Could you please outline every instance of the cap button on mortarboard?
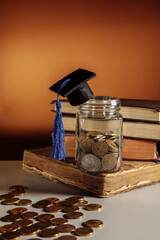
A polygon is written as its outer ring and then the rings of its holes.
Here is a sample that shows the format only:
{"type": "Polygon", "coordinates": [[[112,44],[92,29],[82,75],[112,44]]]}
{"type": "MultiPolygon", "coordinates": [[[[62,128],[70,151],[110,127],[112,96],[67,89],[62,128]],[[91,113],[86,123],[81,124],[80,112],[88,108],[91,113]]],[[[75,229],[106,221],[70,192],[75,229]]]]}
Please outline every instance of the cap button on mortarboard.
{"type": "Polygon", "coordinates": [[[93,93],[87,83],[87,81],[96,76],[96,74],[90,71],[89,71],[82,69],[77,69],[77,70],[68,75],[50,87],[49,89],[57,93],[56,111],[56,115],[54,123],[52,141],[52,149],[51,158],[55,158],[60,160],[65,159],[66,155],[65,150],[65,135],[62,118],[61,107],[61,103],[59,100],[59,94],[64,97],[67,97],[71,105],[76,106],[84,103],[90,99],[93,95],[93,93]]]}

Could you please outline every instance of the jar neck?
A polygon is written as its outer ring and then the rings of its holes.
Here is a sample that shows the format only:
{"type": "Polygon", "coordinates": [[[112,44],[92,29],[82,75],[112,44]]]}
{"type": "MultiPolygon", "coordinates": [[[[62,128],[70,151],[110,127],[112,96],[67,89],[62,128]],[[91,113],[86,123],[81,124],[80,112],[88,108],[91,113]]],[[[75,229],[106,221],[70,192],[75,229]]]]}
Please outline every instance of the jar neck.
{"type": "Polygon", "coordinates": [[[120,99],[113,97],[93,96],[90,100],[83,104],[79,106],[79,114],[85,115],[83,114],[90,115],[104,116],[105,115],[112,115],[119,114],[120,106],[120,99]]]}

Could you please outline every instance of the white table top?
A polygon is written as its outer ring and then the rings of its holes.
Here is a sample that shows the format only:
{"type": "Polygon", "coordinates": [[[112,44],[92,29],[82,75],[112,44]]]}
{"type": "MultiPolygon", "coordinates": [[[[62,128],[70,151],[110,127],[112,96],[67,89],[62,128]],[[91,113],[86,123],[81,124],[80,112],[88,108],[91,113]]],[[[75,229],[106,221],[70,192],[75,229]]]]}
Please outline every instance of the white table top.
{"type": "MultiPolygon", "coordinates": [[[[108,198],[98,198],[85,195],[85,199],[90,203],[98,203],[103,206],[103,210],[99,212],[89,212],[84,210],[80,210],[85,214],[82,220],[69,220],[69,224],[73,224],[77,227],[80,227],[82,222],[91,219],[99,219],[104,222],[104,226],[100,229],[95,229],[94,234],[89,237],[77,237],[77,239],[81,239],[88,240],[86,239],[98,240],[96,239],[107,240],[156,240],[160,240],[160,184],[144,187],[133,191],[108,198]]],[[[0,161],[0,194],[4,194],[8,192],[8,187],[17,184],[21,184],[29,187],[29,189],[25,195],[19,198],[26,198],[30,199],[34,202],[49,197],[57,197],[62,200],[70,196],[83,194],[82,192],[65,185],[27,173],[22,170],[22,161],[0,161]]],[[[7,211],[12,208],[17,207],[12,205],[6,206],[0,204],[0,217],[7,215],[7,211]]],[[[36,209],[30,206],[26,207],[31,211],[36,211],[40,214],[43,213],[41,209],[36,209]]],[[[54,214],[57,218],[63,216],[63,213],[56,213],[54,214]]],[[[33,236],[28,236],[26,237],[21,237],[22,240],[31,238],[33,236]]],[[[0,226],[6,223],[0,222],[0,226]]]]}

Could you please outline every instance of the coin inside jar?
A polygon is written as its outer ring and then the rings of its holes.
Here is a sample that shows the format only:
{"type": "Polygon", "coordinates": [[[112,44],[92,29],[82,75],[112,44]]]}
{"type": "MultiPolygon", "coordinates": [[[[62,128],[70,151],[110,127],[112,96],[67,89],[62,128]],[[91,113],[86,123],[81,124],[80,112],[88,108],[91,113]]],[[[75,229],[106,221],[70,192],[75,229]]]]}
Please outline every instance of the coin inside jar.
{"type": "Polygon", "coordinates": [[[89,138],[85,138],[81,140],[79,144],[79,146],[84,153],[87,153],[92,152],[92,147],[94,143],[94,140],[93,140],[89,138]]]}
{"type": "Polygon", "coordinates": [[[109,153],[105,155],[102,159],[102,166],[105,170],[109,170],[113,169],[116,165],[118,158],[118,154],[116,153],[109,153]]]}
{"type": "Polygon", "coordinates": [[[91,228],[99,228],[103,226],[103,222],[101,220],[93,219],[94,220],[89,220],[83,223],[83,225],[84,225],[91,228]]]}
{"type": "Polygon", "coordinates": [[[86,135],[87,137],[91,137],[95,135],[102,135],[102,132],[98,131],[89,131],[86,135]]]}
{"type": "Polygon", "coordinates": [[[18,230],[19,226],[16,226],[18,225],[11,223],[13,224],[8,224],[1,226],[0,227],[0,231],[1,233],[10,232],[18,230]]]}
{"type": "Polygon", "coordinates": [[[10,208],[9,213],[14,214],[21,214],[25,212],[27,212],[27,208],[21,207],[17,207],[12,209],[11,210],[10,208]]]}
{"type": "Polygon", "coordinates": [[[63,225],[59,225],[57,228],[57,230],[61,233],[68,233],[74,230],[75,228],[75,226],[70,224],[61,224],[63,225]]]}
{"type": "Polygon", "coordinates": [[[93,229],[92,229],[88,227],[79,227],[81,228],[76,228],[74,231],[75,234],[79,236],[89,236],[93,234],[93,229]]]}
{"type": "Polygon", "coordinates": [[[99,157],[103,157],[108,151],[108,146],[105,142],[101,141],[97,141],[99,142],[95,142],[92,147],[92,151],[95,156],[99,157]]]}
{"type": "Polygon", "coordinates": [[[59,232],[57,228],[53,228],[55,229],[48,229],[42,230],[42,231],[38,233],[38,236],[46,238],[53,237],[55,237],[59,235],[59,232]]]}
{"type": "Polygon", "coordinates": [[[40,214],[42,215],[38,215],[37,218],[39,221],[48,221],[52,219],[54,219],[55,216],[52,214],[40,214]]]}
{"type": "Polygon", "coordinates": [[[89,211],[100,211],[102,208],[103,207],[99,204],[87,204],[82,208],[89,211]]]}
{"type": "Polygon", "coordinates": [[[108,150],[114,153],[118,152],[118,148],[117,144],[113,141],[109,140],[106,140],[106,142],[108,146],[108,150]]]}
{"type": "Polygon", "coordinates": [[[68,223],[68,220],[65,218],[53,218],[55,219],[51,219],[50,222],[52,225],[57,226],[59,225],[68,223]]]}
{"type": "Polygon", "coordinates": [[[83,217],[83,213],[79,212],[67,212],[69,213],[65,214],[65,218],[66,217],[70,219],[81,219],[83,217]]]}
{"type": "Polygon", "coordinates": [[[98,172],[100,170],[101,166],[101,160],[96,156],[92,154],[88,153],[89,154],[86,154],[82,157],[79,159],[79,163],[80,167],[86,171],[93,172],[98,172]]]}

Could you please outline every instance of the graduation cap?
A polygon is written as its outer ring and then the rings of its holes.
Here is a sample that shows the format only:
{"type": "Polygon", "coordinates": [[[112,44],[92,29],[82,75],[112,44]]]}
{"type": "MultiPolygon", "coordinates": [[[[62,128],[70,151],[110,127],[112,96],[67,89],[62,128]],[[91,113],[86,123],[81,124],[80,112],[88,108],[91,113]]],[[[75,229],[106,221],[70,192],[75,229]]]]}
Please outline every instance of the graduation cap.
{"type": "Polygon", "coordinates": [[[76,106],[84,103],[90,99],[93,95],[93,93],[87,83],[87,81],[96,76],[96,74],[90,71],[85,70],[79,68],[54,84],[49,89],[57,93],[56,111],[56,115],[53,128],[52,143],[52,149],[51,158],[53,158],[61,160],[65,159],[66,155],[65,142],[65,133],[63,125],[61,109],[61,103],[59,99],[59,94],[64,97],[67,97],[71,105],[76,106]]]}
{"type": "Polygon", "coordinates": [[[79,68],[75,71],[66,76],[57,82],[49,88],[51,90],[57,93],[58,93],[60,86],[68,79],[70,79],[70,81],[69,81],[64,85],[59,94],[64,97],[67,97],[71,105],[76,106],[82,104],[87,101],[93,96],[93,92],[92,91],[87,83],[90,79],[96,76],[96,74],[90,71],[79,68]]]}

